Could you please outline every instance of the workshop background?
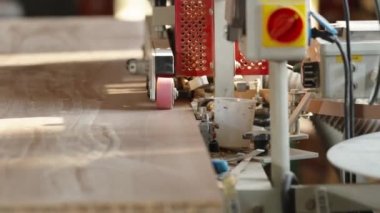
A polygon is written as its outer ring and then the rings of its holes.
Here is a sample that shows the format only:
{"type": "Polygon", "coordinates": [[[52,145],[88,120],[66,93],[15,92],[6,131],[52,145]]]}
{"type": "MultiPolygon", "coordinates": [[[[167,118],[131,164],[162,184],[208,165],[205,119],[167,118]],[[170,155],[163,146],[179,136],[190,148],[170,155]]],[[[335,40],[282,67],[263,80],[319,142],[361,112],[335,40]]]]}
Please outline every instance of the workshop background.
{"type": "MultiPolygon", "coordinates": [[[[13,17],[21,17],[25,16],[29,17],[52,16],[94,16],[99,15],[114,16],[127,20],[140,20],[149,12],[147,0],[116,0],[114,1],[108,0],[34,0],[0,0],[0,17],[6,18],[13,17]]],[[[333,167],[327,162],[325,154],[328,147],[326,138],[321,138],[315,131],[316,127],[304,128],[309,129],[310,139],[308,143],[298,143],[297,148],[308,150],[320,152],[320,158],[316,159],[302,161],[293,166],[297,168],[298,175],[303,183],[329,183],[340,182],[337,173],[333,167]],[[325,140],[325,144],[318,143],[325,140]]],[[[351,16],[353,20],[357,20],[376,19],[373,0],[350,0],[351,16]]],[[[331,22],[343,19],[343,5],[341,0],[322,0],[316,3],[320,13],[331,22]]]]}
{"type": "MultiPolygon", "coordinates": [[[[117,8],[118,7],[122,7],[130,5],[146,4],[145,0],[82,0],[32,0],[34,1],[26,0],[0,0],[0,16],[59,16],[82,15],[113,15],[117,8]]],[[[374,19],[376,15],[374,9],[373,0],[351,0],[350,2],[352,19],[355,20],[374,19]]],[[[319,0],[319,9],[321,14],[331,22],[343,19],[342,0],[319,0]]]]}

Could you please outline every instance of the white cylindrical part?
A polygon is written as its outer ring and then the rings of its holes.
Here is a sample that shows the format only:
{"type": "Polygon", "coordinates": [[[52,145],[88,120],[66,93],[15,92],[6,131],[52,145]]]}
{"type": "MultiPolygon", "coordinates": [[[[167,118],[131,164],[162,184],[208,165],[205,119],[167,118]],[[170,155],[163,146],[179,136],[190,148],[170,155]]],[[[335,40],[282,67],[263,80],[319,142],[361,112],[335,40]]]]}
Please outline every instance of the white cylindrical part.
{"type": "Polygon", "coordinates": [[[250,144],[250,140],[243,139],[243,134],[252,131],[255,110],[255,106],[256,102],[254,100],[233,98],[215,98],[215,123],[219,126],[216,130],[216,139],[221,147],[226,148],[231,148],[235,149],[248,148],[250,144]]]}
{"type": "Polygon", "coordinates": [[[284,177],[285,173],[290,172],[289,141],[289,133],[288,98],[288,73],[285,60],[284,62],[274,62],[270,61],[270,107],[271,129],[271,142],[272,174],[272,180],[274,187],[280,187],[284,177]]]}
{"type": "Polygon", "coordinates": [[[227,23],[225,19],[225,0],[214,0],[214,27],[215,31],[214,35],[215,49],[214,63],[215,67],[215,79],[214,77],[215,85],[215,97],[234,97],[234,78],[235,64],[234,47],[234,43],[226,40],[225,27],[227,23]]]}

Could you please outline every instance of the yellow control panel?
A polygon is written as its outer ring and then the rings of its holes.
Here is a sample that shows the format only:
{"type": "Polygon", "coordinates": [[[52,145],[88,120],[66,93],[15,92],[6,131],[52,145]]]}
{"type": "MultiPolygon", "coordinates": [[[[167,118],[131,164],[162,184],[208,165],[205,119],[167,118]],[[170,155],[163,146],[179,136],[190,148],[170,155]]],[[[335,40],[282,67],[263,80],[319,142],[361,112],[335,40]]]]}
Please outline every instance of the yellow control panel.
{"type": "Polygon", "coordinates": [[[249,59],[254,60],[266,59],[271,60],[299,60],[304,58],[308,42],[309,25],[308,20],[309,4],[309,0],[247,0],[246,3],[247,11],[246,16],[246,55],[249,59]]]}

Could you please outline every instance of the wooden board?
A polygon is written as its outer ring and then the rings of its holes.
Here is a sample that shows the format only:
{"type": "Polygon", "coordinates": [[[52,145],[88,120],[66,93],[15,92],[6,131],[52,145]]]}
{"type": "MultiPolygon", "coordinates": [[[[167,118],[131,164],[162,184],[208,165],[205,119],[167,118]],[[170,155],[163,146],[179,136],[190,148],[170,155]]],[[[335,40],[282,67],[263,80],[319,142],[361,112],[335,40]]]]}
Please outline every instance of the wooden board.
{"type": "MultiPolygon", "coordinates": [[[[0,212],[187,212],[221,212],[222,201],[206,149],[190,107],[185,104],[178,103],[173,110],[165,111],[156,110],[154,103],[149,101],[145,89],[145,77],[128,76],[124,68],[124,59],[106,62],[56,63],[34,66],[7,66],[0,69],[0,212]]],[[[137,38],[125,40],[132,47],[125,47],[121,50],[132,49],[141,41],[137,38]]],[[[134,33],[126,29],[126,38],[134,33]]]]}
{"type": "MultiPolygon", "coordinates": [[[[344,103],[341,101],[337,101],[325,99],[312,99],[307,109],[308,112],[316,113],[316,114],[332,116],[344,117],[344,103]]],[[[380,105],[356,104],[355,105],[355,117],[359,118],[370,119],[380,119],[380,105]]]]}
{"type": "Polygon", "coordinates": [[[129,22],[117,21],[110,17],[75,18],[71,17],[65,18],[52,18],[12,19],[0,22],[0,67],[13,66],[34,65],[75,62],[119,60],[132,57],[139,57],[143,54],[141,50],[143,37],[144,27],[141,22],[129,22]]]}

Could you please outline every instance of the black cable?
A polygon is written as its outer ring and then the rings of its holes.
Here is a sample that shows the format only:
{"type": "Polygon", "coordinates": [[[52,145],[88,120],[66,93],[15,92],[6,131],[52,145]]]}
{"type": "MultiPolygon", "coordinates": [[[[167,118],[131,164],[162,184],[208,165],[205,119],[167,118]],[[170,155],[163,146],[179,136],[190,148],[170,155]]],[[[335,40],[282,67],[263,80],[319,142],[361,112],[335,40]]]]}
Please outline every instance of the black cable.
{"type": "MultiPolygon", "coordinates": [[[[369,105],[373,105],[375,102],[378,96],[378,94],[380,87],[380,64],[379,64],[377,76],[375,85],[372,91],[371,95],[369,99],[369,105]]],[[[380,0],[374,0],[375,2],[376,13],[379,24],[380,24],[380,0]]]]}
{"type": "MultiPolygon", "coordinates": [[[[349,72],[350,74],[348,59],[347,55],[345,54],[342,46],[338,39],[337,38],[334,42],[337,46],[342,56],[344,67],[345,73],[344,71],[345,79],[345,87],[346,85],[345,92],[344,111],[345,116],[347,116],[347,114],[350,114],[351,106],[349,98],[349,88],[348,90],[349,83],[348,83],[350,76],[349,72]]],[[[342,178],[343,183],[352,183],[354,178],[355,180],[355,176],[351,174],[346,172],[342,172],[342,178]]],[[[353,127],[350,127],[350,119],[346,117],[344,118],[345,134],[345,138],[350,137],[348,129],[353,127]]]]}
{"type": "MultiPolygon", "coordinates": [[[[337,46],[341,54],[341,56],[343,60],[344,69],[345,83],[345,97],[344,112],[345,116],[349,115],[350,113],[350,104],[348,98],[349,100],[349,85],[348,83],[350,75],[348,74],[350,73],[349,66],[349,61],[347,56],[344,51],[342,46],[338,39],[334,39],[334,41],[333,41],[337,46]]],[[[349,121],[346,116],[344,121],[345,131],[345,137],[349,137],[348,132],[350,131],[346,131],[350,128],[350,121],[349,121]]]]}
{"type": "MultiPolygon", "coordinates": [[[[345,133],[345,138],[350,136],[348,135],[349,131],[346,131],[351,128],[350,125],[350,118],[349,120],[350,110],[354,109],[352,107],[353,99],[350,100],[350,87],[349,81],[350,79],[350,74],[352,74],[351,70],[349,68],[348,58],[346,53],[345,53],[341,44],[337,37],[331,34],[327,31],[319,30],[315,28],[314,27],[311,31],[312,38],[313,37],[314,38],[318,37],[330,42],[336,44],[340,52],[343,61],[344,69],[345,86],[344,93],[344,113],[345,117],[344,121],[345,133]]],[[[357,178],[352,174],[343,172],[342,178],[344,183],[353,181],[357,178]]]]}
{"type": "Polygon", "coordinates": [[[353,131],[348,130],[353,129],[351,125],[351,112],[353,108],[352,106],[353,98],[351,100],[352,87],[350,84],[350,76],[352,79],[352,73],[350,70],[348,55],[344,51],[342,46],[337,37],[330,34],[329,32],[320,30],[313,28],[311,32],[313,38],[319,37],[325,40],[336,44],[341,54],[342,60],[343,58],[345,84],[344,87],[344,126],[345,130],[344,135],[345,139],[349,139],[351,135],[349,134],[353,131]]]}
{"type": "MultiPolygon", "coordinates": [[[[350,18],[350,13],[349,4],[348,0],[343,0],[344,14],[346,26],[346,46],[348,66],[349,70],[348,75],[348,82],[347,86],[348,92],[347,96],[348,95],[347,99],[345,99],[345,104],[347,108],[348,106],[348,113],[346,114],[344,119],[347,120],[347,127],[345,130],[345,134],[344,132],[345,139],[349,139],[353,137],[354,137],[355,133],[354,130],[355,116],[354,111],[355,101],[353,95],[353,77],[352,62],[351,45],[350,18]]],[[[343,183],[355,183],[356,178],[355,174],[346,173],[345,176],[350,178],[343,183]]]]}
{"type": "Polygon", "coordinates": [[[352,67],[351,60],[352,62],[351,45],[350,23],[350,13],[348,0],[343,0],[344,12],[345,21],[346,25],[346,49],[347,53],[348,71],[349,69],[348,76],[348,82],[346,82],[346,86],[347,92],[348,97],[345,98],[345,102],[349,102],[345,104],[348,109],[347,115],[346,113],[345,116],[345,121],[347,118],[347,125],[345,131],[345,139],[349,139],[353,137],[354,137],[354,107],[353,86],[352,67]]]}

